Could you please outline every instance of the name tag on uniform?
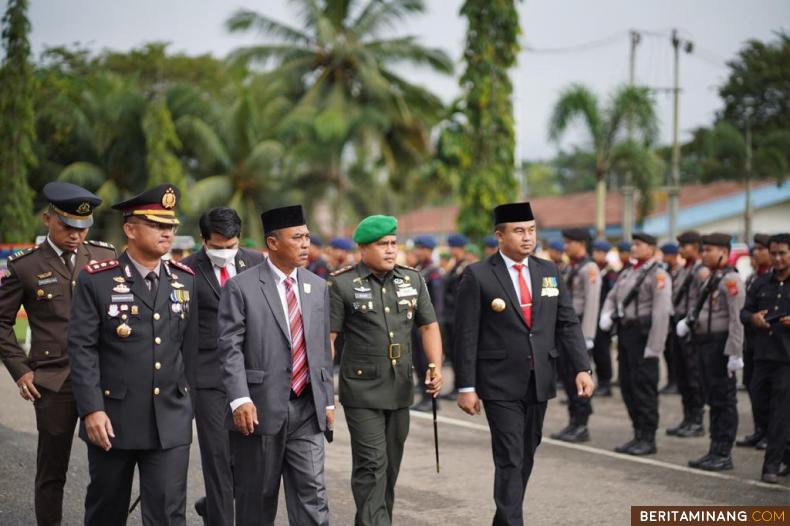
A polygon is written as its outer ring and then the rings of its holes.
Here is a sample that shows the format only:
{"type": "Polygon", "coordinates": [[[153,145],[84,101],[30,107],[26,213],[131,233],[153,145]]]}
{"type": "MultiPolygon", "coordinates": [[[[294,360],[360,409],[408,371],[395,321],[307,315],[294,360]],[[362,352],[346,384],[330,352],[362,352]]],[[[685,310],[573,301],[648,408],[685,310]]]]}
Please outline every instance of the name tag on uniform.
{"type": "Polygon", "coordinates": [[[42,279],[38,280],[38,285],[41,286],[56,283],[58,282],[58,278],[54,277],[50,277],[52,278],[42,279]]]}
{"type": "Polygon", "coordinates": [[[130,302],[134,301],[134,297],[133,294],[115,294],[111,295],[111,302],[114,303],[130,302]]]}
{"type": "Polygon", "coordinates": [[[558,288],[550,287],[552,288],[542,288],[541,291],[541,296],[552,297],[558,296],[559,292],[558,288]]]}
{"type": "Polygon", "coordinates": [[[411,287],[407,287],[405,288],[401,288],[396,291],[397,297],[402,298],[400,297],[413,296],[418,294],[418,292],[415,288],[411,287]]]}
{"type": "Polygon", "coordinates": [[[372,292],[355,292],[354,294],[354,298],[357,299],[365,299],[369,300],[372,299],[372,292]]]}

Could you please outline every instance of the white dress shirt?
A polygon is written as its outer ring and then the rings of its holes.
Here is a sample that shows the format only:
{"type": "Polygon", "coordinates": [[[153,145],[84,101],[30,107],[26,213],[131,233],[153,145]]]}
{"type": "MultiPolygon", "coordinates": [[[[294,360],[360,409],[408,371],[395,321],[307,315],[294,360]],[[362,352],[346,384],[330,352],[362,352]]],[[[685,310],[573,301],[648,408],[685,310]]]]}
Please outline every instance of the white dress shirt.
{"type": "MultiPolygon", "coordinates": [[[[525,304],[524,299],[520,297],[519,272],[512,266],[520,262],[513,260],[505,255],[500,251],[499,254],[504,261],[513,284],[516,294],[519,299],[520,304],[525,304]]],[[[530,278],[528,263],[528,258],[526,258],[520,263],[524,265],[520,272],[524,275],[527,286],[530,292],[530,296],[532,296],[532,286],[530,278]]],[[[458,389],[459,393],[471,392],[475,392],[475,387],[466,386],[458,389]]]]}
{"type": "MultiPolygon", "coordinates": [[[[237,273],[235,262],[235,258],[227,264],[225,268],[227,269],[229,277],[230,278],[234,277],[237,273]]],[[[217,282],[221,284],[221,280],[220,275],[221,271],[221,267],[218,266],[212,263],[212,268],[214,272],[217,282]]]]}
{"type": "MultiPolygon", "coordinates": [[[[275,277],[275,282],[283,311],[284,318],[287,324],[289,319],[288,304],[285,283],[286,279],[291,278],[293,281],[292,285],[300,311],[301,311],[301,300],[299,292],[299,285],[296,268],[293,269],[291,273],[287,275],[278,268],[269,258],[266,262],[275,277]]],[[[248,397],[241,397],[230,402],[231,410],[235,411],[237,407],[245,403],[253,401],[248,397]]],[[[334,404],[326,408],[334,410],[334,404]]],[[[235,265],[234,268],[233,275],[235,275],[235,265]]],[[[308,384],[309,382],[309,374],[308,376],[308,384]]]]}

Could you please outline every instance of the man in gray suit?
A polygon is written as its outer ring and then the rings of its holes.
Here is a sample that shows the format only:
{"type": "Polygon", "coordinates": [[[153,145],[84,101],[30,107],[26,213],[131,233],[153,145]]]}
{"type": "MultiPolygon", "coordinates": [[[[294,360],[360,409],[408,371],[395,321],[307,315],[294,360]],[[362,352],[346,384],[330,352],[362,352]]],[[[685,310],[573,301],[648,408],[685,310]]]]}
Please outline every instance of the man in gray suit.
{"type": "Polygon", "coordinates": [[[325,281],[304,268],[308,260],[310,237],[301,205],[295,205],[266,211],[261,215],[270,258],[251,271],[240,274],[229,281],[222,291],[218,313],[218,348],[221,359],[223,378],[232,414],[230,441],[233,470],[237,525],[273,525],[276,517],[280,479],[284,480],[289,524],[324,525],[330,521],[324,479],[324,446],[322,432],[331,430],[334,420],[334,399],[329,332],[329,294],[325,281]]]}

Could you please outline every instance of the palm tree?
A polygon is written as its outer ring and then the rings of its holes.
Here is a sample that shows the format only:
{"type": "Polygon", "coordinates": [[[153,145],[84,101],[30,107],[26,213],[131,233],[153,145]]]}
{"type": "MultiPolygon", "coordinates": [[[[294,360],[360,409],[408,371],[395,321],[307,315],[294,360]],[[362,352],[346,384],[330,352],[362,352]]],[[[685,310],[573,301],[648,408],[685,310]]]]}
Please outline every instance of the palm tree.
{"type": "Polygon", "coordinates": [[[439,117],[443,105],[435,95],[403,78],[392,67],[398,63],[410,63],[448,74],[452,72],[452,62],[442,50],[424,48],[412,37],[389,38],[382,35],[407,16],[424,12],[423,0],[368,0],[364,3],[351,0],[295,0],[302,16],[302,28],[295,28],[253,11],[239,10],[225,24],[231,32],[257,32],[265,36],[266,43],[236,49],[229,58],[236,63],[264,66],[274,64],[273,76],[299,80],[301,85],[293,109],[281,124],[282,133],[303,145],[304,162],[294,162],[303,171],[302,176],[327,183],[333,187],[337,221],[335,228],[340,230],[344,211],[343,196],[349,189],[345,168],[367,164],[358,157],[373,156],[391,183],[407,176],[416,163],[429,152],[428,129],[439,117]]]}
{"type": "Polygon", "coordinates": [[[558,143],[569,127],[577,122],[581,122],[595,158],[596,200],[596,214],[595,225],[598,237],[605,233],[605,214],[606,178],[613,167],[626,171],[630,169],[636,177],[635,183],[640,190],[643,200],[640,207],[643,212],[649,207],[650,186],[654,180],[658,161],[655,155],[647,149],[657,135],[657,119],[654,103],[647,88],[628,86],[619,87],[605,106],[601,104],[597,96],[583,85],[573,84],[562,92],[554,107],[549,124],[549,139],[558,143]],[[635,139],[625,140],[626,130],[629,126],[633,129],[635,139]]]}

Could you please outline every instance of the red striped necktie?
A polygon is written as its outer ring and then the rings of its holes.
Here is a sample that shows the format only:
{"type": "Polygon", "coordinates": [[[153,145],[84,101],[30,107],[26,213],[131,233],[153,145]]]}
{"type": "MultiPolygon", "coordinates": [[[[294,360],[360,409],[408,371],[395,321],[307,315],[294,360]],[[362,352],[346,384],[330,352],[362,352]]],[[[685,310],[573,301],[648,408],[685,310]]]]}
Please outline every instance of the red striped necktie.
{"type": "Polygon", "coordinates": [[[532,298],[523,273],[522,271],[526,265],[522,264],[513,264],[513,268],[518,272],[518,276],[520,304],[524,318],[528,327],[531,328],[532,322],[532,298]]]}
{"type": "Polygon", "coordinates": [[[308,379],[308,367],[302,317],[301,311],[296,296],[294,289],[294,278],[288,277],[284,282],[288,307],[288,319],[289,323],[292,348],[292,361],[291,388],[296,396],[300,396],[306,386],[308,379]]]}

